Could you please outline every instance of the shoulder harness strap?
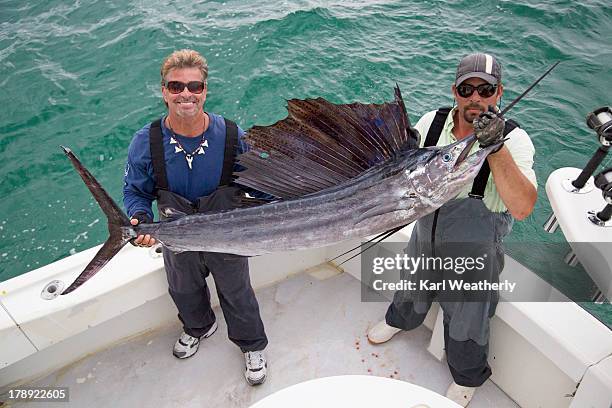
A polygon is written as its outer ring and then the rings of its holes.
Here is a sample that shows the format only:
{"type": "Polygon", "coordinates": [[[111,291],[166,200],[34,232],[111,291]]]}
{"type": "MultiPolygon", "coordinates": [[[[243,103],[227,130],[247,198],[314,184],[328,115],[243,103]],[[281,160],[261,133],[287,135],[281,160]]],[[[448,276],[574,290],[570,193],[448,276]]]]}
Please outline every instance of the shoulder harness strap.
{"type": "Polygon", "coordinates": [[[167,190],[168,186],[166,171],[164,150],[163,143],[163,138],[161,128],[161,118],[151,123],[149,134],[150,144],[150,148],[153,170],[155,178],[155,191],[160,189],[167,190]]]}
{"type": "Polygon", "coordinates": [[[429,147],[436,146],[440,137],[442,131],[446,120],[448,115],[452,109],[452,107],[442,107],[437,111],[432,123],[429,129],[424,143],[424,147],[429,147]]]}
{"type": "MultiPolygon", "coordinates": [[[[484,198],[484,193],[488,180],[490,173],[490,167],[487,159],[485,161],[475,179],[474,180],[471,192],[469,193],[469,197],[480,199],[484,198]]],[[[511,119],[505,121],[504,136],[506,136],[514,129],[519,126],[517,122],[511,119]]]]}
{"type": "Polygon", "coordinates": [[[222,174],[221,176],[220,185],[229,185],[232,181],[232,175],[235,162],[236,153],[236,149],[238,141],[238,129],[236,124],[231,120],[224,118],[226,128],[225,143],[223,165],[222,174]]]}

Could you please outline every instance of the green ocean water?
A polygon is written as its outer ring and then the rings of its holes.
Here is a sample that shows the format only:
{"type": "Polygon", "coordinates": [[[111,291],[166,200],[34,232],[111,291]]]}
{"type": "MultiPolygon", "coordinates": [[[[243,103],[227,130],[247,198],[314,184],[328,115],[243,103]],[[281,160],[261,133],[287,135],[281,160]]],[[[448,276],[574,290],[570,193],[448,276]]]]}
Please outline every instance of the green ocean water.
{"type": "MultiPolygon", "coordinates": [[[[163,58],[177,48],[194,48],[209,60],[209,91],[206,109],[236,120],[242,128],[272,123],[286,116],[285,99],[321,96],[338,103],[352,102],[379,103],[393,98],[393,84],[400,84],[412,122],[431,109],[452,104],[450,89],[458,59],[469,52],[483,51],[495,54],[504,66],[505,104],[518,95],[554,61],[562,61],[555,71],[509,113],[528,131],[536,147],[535,170],[540,184],[535,212],[524,222],[516,223],[510,241],[524,243],[513,256],[571,295],[594,294],[595,286],[583,269],[566,267],[562,259],[568,249],[560,231],[550,236],[541,227],[549,214],[549,204],[543,186],[553,169],[567,166],[582,167],[598,146],[593,132],[585,126],[585,114],[598,107],[612,104],[610,96],[612,81],[612,8],[608,1],[499,1],[454,0],[438,1],[147,1],[0,1],[0,83],[2,103],[0,115],[0,282],[103,242],[107,235],[105,218],[59,148],[60,144],[71,147],[116,200],[121,203],[122,177],[127,148],[134,132],[164,112],[159,89],[159,68],[163,58]],[[549,242],[559,243],[550,251],[549,242]]],[[[602,320],[612,326],[611,305],[582,304],[602,320]]]]}

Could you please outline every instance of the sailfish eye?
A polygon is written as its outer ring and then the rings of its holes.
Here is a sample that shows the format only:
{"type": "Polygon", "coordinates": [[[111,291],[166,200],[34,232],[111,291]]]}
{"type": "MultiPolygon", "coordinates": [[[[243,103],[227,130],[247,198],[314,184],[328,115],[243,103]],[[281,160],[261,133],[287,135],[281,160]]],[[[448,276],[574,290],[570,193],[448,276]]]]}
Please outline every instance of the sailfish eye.
{"type": "Polygon", "coordinates": [[[452,160],[453,156],[449,153],[445,153],[442,158],[443,162],[450,162],[452,160]]]}

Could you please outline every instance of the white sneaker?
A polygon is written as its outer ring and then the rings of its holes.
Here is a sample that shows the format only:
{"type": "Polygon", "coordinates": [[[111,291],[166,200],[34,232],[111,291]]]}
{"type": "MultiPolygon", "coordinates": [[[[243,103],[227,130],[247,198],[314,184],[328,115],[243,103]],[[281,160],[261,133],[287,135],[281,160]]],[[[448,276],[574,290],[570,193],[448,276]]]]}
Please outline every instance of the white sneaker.
{"type": "MultiPolygon", "coordinates": [[[[184,332],[183,332],[175,344],[173,350],[173,355],[180,359],[185,359],[195,354],[199,348],[200,338],[192,336],[184,332]]],[[[216,320],[212,326],[207,333],[200,337],[203,338],[207,338],[211,336],[216,331],[218,326],[216,320]]]]}
{"type": "Polygon", "coordinates": [[[450,385],[445,396],[449,399],[463,407],[467,406],[471,400],[475,392],[476,387],[468,387],[459,385],[453,382],[450,385]]]}
{"type": "Polygon", "coordinates": [[[263,351],[253,351],[244,353],[246,369],[245,373],[245,377],[248,384],[252,386],[261,384],[265,381],[267,373],[267,363],[263,351]]]}
{"type": "Polygon", "coordinates": [[[369,330],[367,335],[369,343],[375,344],[379,344],[384,343],[391,339],[394,335],[403,330],[393,327],[387,324],[384,319],[369,330]]]}

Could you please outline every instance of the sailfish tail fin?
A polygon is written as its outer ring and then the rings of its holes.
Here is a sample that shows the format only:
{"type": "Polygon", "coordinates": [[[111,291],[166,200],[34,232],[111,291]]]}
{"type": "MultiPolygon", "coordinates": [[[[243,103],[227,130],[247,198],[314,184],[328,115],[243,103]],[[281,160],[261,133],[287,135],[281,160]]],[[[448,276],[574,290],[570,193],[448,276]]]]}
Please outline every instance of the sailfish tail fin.
{"type": "Polygon", "coordinates": [[[108,223],[109,237],[102,247],[81,273],[70,286],[61,293],[63,296],[75,290],[93,276],[128,242],[136,236],[128,218],[94,177],[81,163],[71,150],[68,147],[60,146],[75,168],[92,194],[107,218],[108,223]]]}

